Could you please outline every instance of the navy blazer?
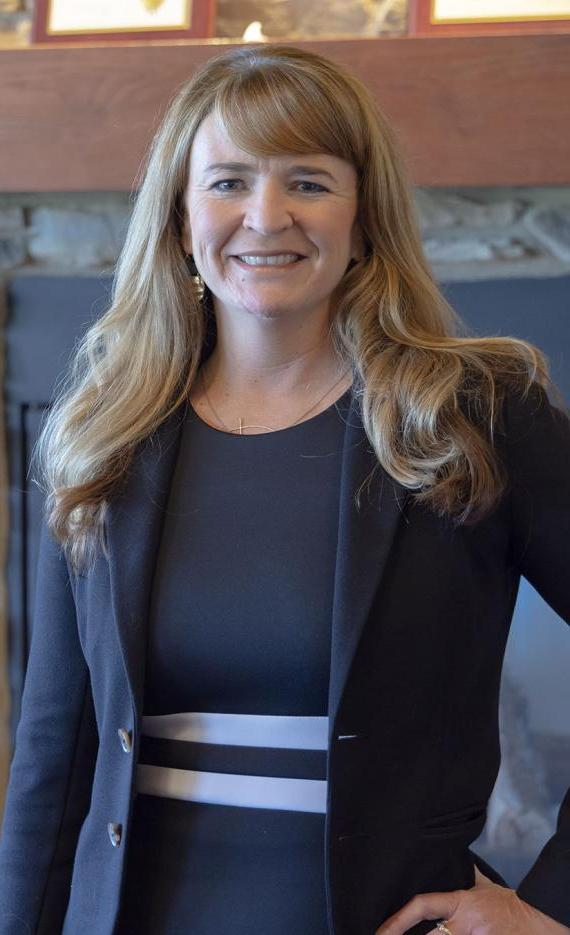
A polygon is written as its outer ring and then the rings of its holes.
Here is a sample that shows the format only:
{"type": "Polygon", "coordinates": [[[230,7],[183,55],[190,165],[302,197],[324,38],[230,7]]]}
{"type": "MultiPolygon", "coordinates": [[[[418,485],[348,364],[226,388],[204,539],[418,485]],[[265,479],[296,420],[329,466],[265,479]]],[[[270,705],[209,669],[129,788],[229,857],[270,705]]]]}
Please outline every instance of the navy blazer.
{"type": "MultiPolygon", "coordinates": [[[[570,582],[567,545],[570,526],[570,421],[535,383],[526,401],[509,394],[494,442],[509,471],[509,489],[492,514],[475,526],[454,528],[450,520],[414,503],[411,494],[378,465],[353,398],[347,416],[343,452],[333,609],[329,701],[328,787],[324,864],[330,935],[372,935],[376,927],[417,893],[473,887],[475,863],[492,873],[469,848],[485,826],[486,807],[499,767],[498,701],[502,663],[521,573],[564,620],[570,623],[570,582]],[[365,481],[358,509],[353,496],[365,481]]],[[[180,444],[183,406],[138,446],[124,485],[109,506],[106,521],[109,558],[101,554],[90,572],[74,577],[61,548],[42,525],[32,640],[0,844],[0,935],[55,935],[113,935],[117,922],[128,847],[142,715],[146,627],[151,584],[169,486],[180,444]]],[[[563,924],[570,925],[570,791],[560,809],[558,829],[517,891],[522,897],[563,924]]],[[[434,922],[422,922],[411,930],[418,935],[432,930],[434,922]]]]}

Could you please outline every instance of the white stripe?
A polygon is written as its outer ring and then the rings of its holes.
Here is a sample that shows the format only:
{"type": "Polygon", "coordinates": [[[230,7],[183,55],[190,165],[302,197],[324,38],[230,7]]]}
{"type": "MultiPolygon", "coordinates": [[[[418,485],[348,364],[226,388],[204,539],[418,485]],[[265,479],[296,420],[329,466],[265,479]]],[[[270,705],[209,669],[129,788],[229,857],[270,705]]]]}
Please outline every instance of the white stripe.
{"type": "Polygon", "coordinates": [[[136,790],[140,793],[177,799],[224,805],[326,813],[327,780],[319,780],[228,774],[176,769],[138,763],[136,773],[136,790]]]}
{"type": "Polygon", "coordinates": [[[270,715],[194,712],[181,712],[172,714],[155,716],[142,716],[142,735],[182,741],[257,747],[326,750],[328,745],[328,716],[276,716],[270,715]]]}

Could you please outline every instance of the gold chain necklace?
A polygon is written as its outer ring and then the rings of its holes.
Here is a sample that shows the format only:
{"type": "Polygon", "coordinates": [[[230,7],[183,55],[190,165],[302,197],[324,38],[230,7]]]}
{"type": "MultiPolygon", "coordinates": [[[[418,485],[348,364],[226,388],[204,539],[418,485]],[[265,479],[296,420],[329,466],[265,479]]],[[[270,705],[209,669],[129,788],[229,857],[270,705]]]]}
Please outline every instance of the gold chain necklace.
{"type": "MultiPolygon", "coordinates": [[[[243,429],[254,427],[267,429],[269,431],[277,431],[274,427],[263,426],[254,424],[244,425],[241,416],[239,419],[239,428],[231,430],[218,415],[211,402],[207,392],[203,370],[201,370],[200,375],[203,388],[208,405],[214,415],[226,431],[233,434],[237,433],[243,436],[243,429]]],[[[319,399],[290,426],[285,426],[281,428],[287,428],[297,424],[315,408],[342,380],[346,378],[348,371],[346,371],[319,399]]]]}

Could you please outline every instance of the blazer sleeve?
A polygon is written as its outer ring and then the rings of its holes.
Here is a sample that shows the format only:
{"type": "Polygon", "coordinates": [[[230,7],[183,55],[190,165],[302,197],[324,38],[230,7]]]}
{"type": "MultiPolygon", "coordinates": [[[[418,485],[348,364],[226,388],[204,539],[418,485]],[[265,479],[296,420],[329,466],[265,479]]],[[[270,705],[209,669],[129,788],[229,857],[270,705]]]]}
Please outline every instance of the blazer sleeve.
{"type": "Polygon", "coordinates": [[[32,635],[22,699],[21,714],[16,733],[0,839],[0,935],[61,932],[68,902],[73,862],[78,835],[89,804],[98,740],[88,669],[80,643],[74,597],[66,558],[48,528],[44,518],[41,529],[32,635]]]}
{"type": "MultiPolygon", "coordinates": [[[[551,404],[545,390],[534,382],[526,398],[508,396],[505,411],[506,447],[511,487],[512,522],[514,558],[522,574],[556,613],[570,625],[570,421],[566,413],[551,404]]],[[[562,924],[570,927],[570,788],[559,809],[556,832],[548,841],[535,862],[516,890],[519,897],[562,924]]]]}

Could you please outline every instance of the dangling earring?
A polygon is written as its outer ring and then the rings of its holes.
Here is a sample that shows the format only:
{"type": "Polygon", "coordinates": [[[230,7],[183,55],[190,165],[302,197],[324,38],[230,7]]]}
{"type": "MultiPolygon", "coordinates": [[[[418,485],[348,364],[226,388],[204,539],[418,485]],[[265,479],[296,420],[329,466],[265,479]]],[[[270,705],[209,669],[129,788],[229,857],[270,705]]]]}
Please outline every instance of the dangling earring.
{"type": "Polygon", "coordinates": [[[186,264],[189,272],[192,277],[197,280],[200,301],[203,299],[205,290],[205,284],[196,266],[193,254],[186,254],[186,264]]]}

